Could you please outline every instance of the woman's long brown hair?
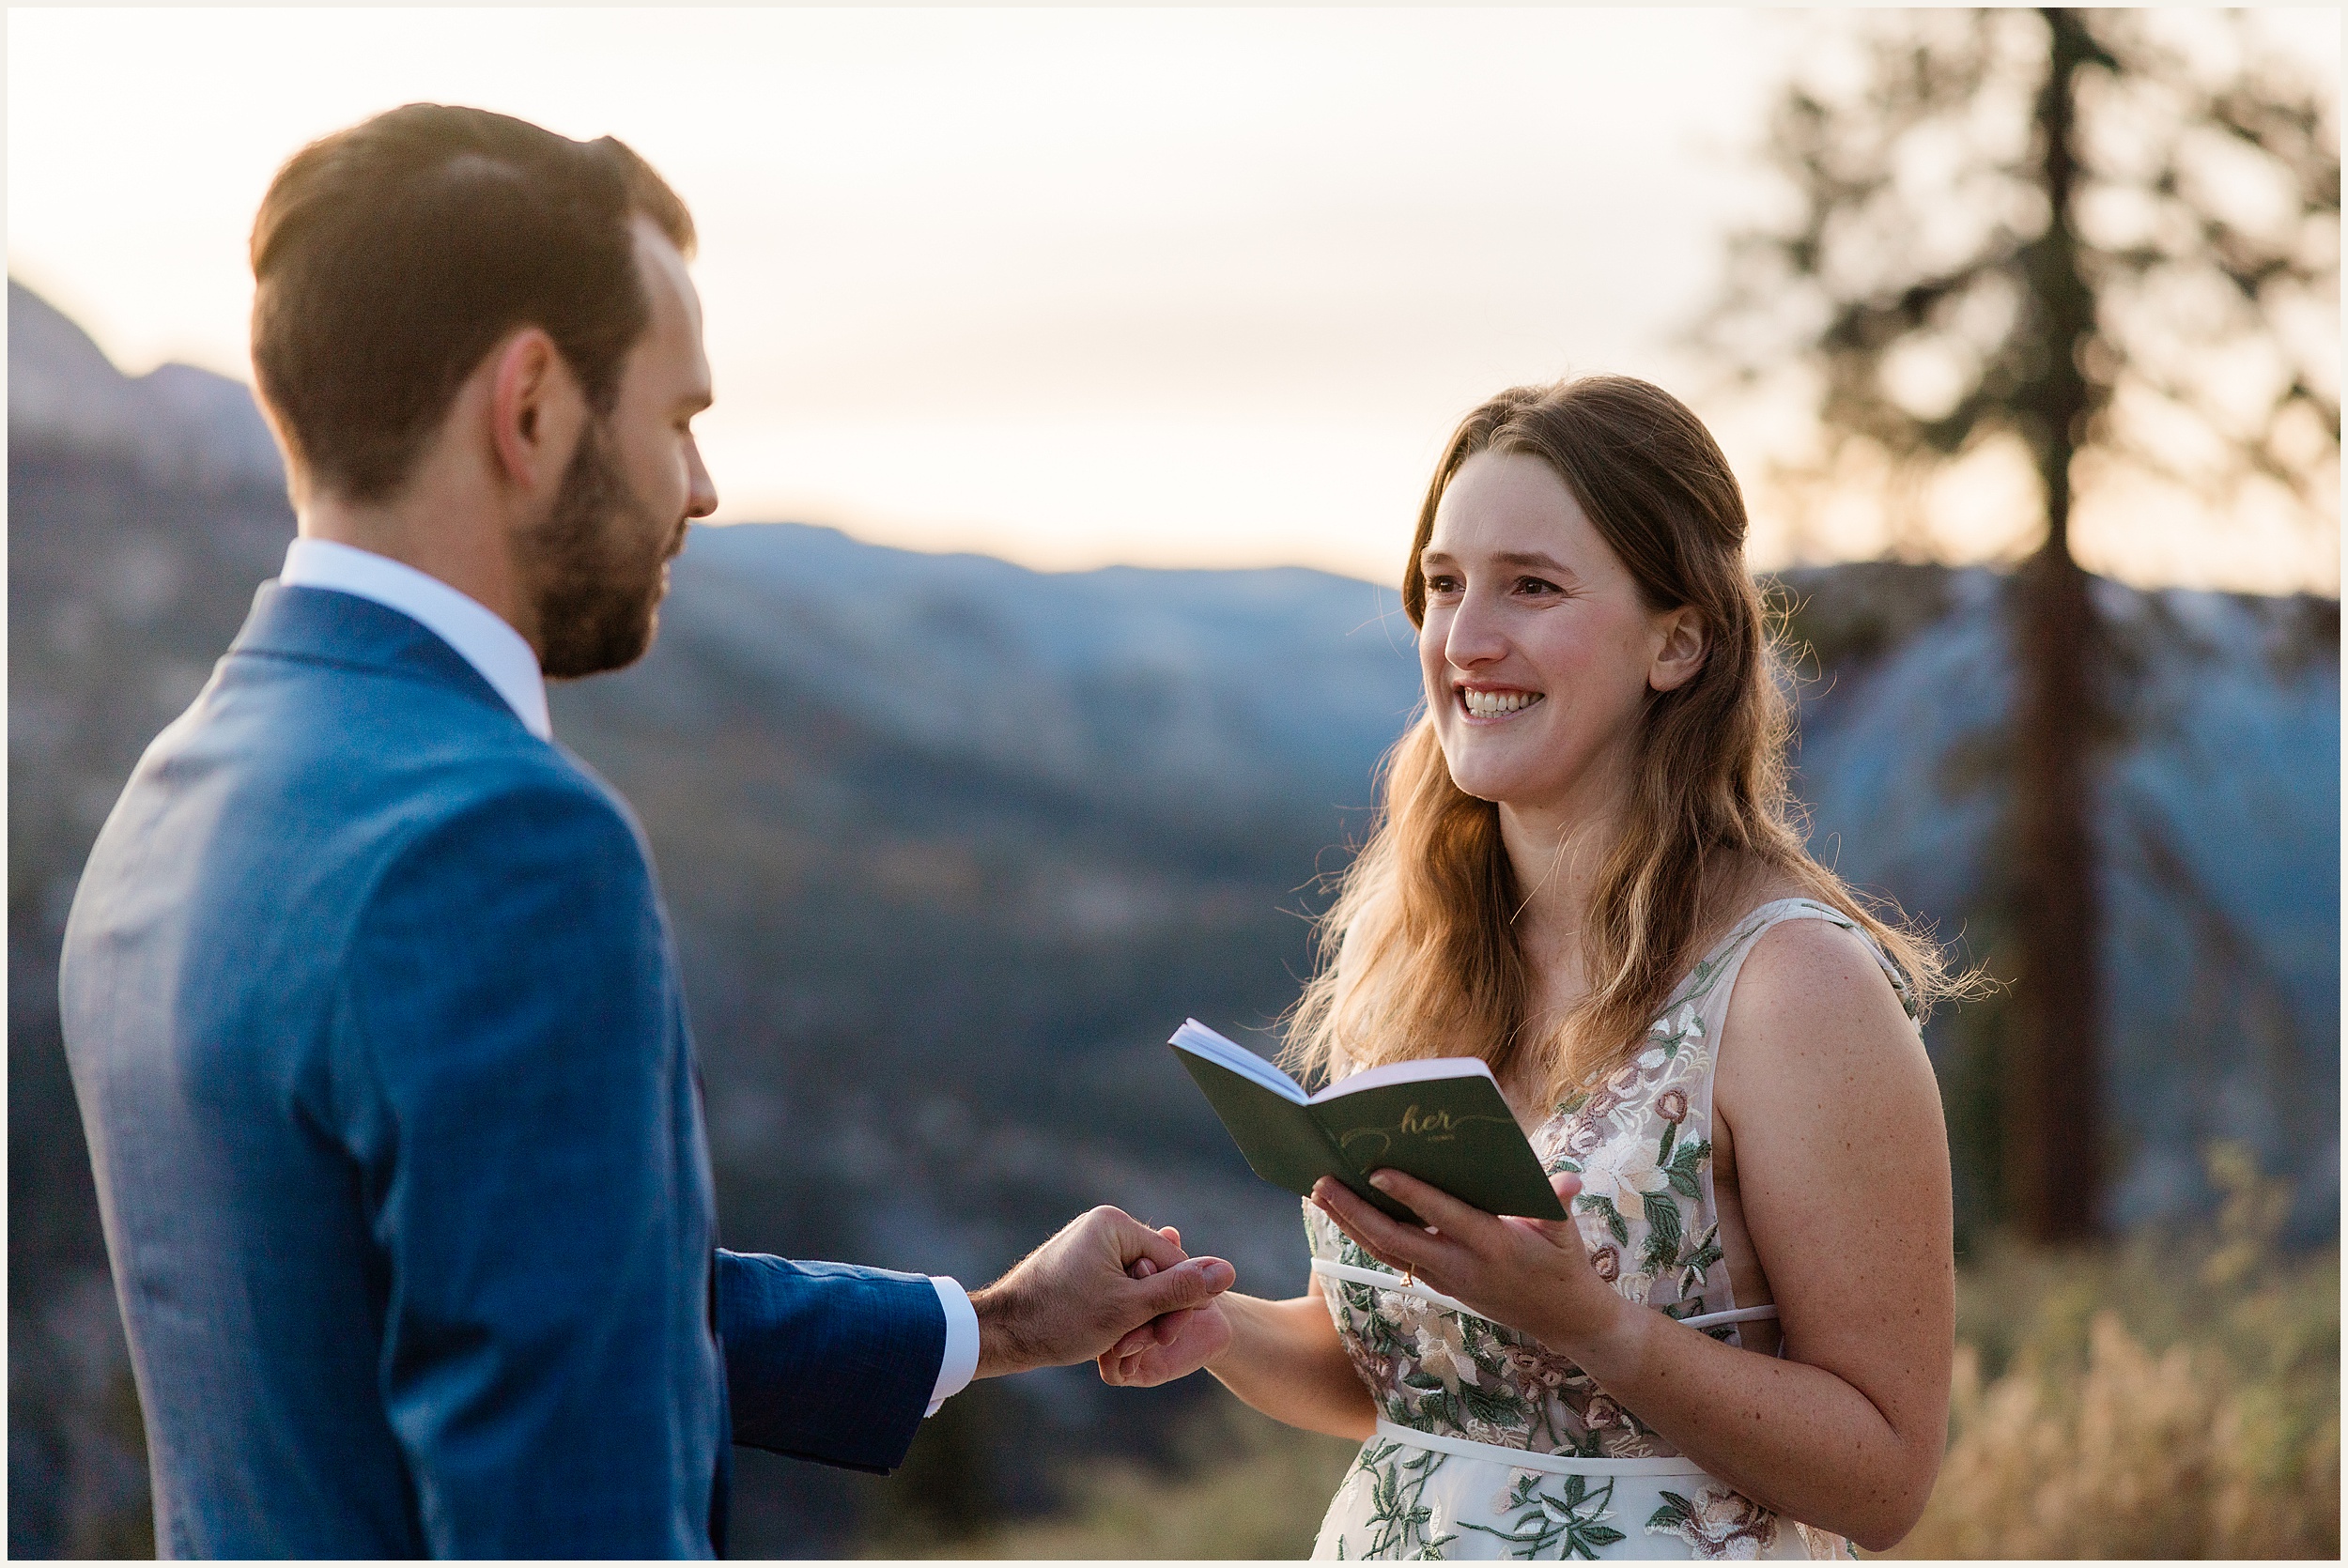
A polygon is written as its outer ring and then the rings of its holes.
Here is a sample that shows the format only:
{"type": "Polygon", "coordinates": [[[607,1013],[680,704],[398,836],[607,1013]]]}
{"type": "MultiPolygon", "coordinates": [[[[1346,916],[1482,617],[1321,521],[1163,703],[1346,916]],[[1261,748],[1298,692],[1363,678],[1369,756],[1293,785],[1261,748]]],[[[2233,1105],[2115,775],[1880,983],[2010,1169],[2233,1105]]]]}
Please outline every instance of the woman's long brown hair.
{"type": "Polygon", "coordinates": [[[1765,868],[1853,919],[1892,960],[1915,1008],[1952,990],[1934,945],[1902,922],[1881,918],[1807,852],[1785,775],[1792,710],[1762,598],[1743,561],[1747,519],[1738,485],[1716,442],[1691,410],[1659,387],[1626,377],[1596,377],[1503,392],[1470,413],[1454,433],[1423,500],[1402,586],[1403,606],[1414,627],[1423,624],[1427,591],[1419,563],[1445,488],[1466,458],[1487,450],[1538,457],[1563,479],[1654,612],[1694,606],[1709,635],[1701,672],[1672,692],[1649,692],[1623,832],[1603,861],[1582,933],[1590,991],[1555,1030],[1530,1034],[1531,976],[1515,922],[1524,899],[1502,840],[1497,807],[1453,783],[1430,716],[1421,716],[1386,759],[1380,818],[1320,925],[1318,971],[1289,1019],[1287,1060],[1308,1074],[1432,1055],[1478,1055],[1505,1084],[1539,1092],[1541,1105],[1634,1055],[1705,940],[1744,911],[1722,906],[1752,880],[1730,872],[1765,868]]]}

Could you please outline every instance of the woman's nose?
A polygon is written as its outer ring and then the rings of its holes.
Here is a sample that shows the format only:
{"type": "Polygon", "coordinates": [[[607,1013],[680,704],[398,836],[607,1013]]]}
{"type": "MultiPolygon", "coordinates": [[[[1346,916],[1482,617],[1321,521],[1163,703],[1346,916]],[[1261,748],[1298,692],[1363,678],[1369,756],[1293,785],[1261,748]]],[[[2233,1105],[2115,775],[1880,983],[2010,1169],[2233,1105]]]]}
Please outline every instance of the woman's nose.
{"type": "Polygon", "coordinates": [[[1471,589],[1460,602],[1445,631],[1444,652],[1447,662],[1457,669],[1471,669],[1495,661],[1506,653],[1507,644],[1495,617],[1491,613],[1483,597],[1471,589]]]}

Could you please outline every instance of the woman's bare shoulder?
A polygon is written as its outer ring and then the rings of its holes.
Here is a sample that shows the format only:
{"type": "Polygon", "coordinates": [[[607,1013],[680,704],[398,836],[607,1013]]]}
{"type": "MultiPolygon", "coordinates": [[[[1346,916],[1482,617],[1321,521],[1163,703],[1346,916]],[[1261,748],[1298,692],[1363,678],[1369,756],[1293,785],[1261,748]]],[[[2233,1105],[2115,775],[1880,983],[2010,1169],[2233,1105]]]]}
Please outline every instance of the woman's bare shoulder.
{"type": "Polygon", "coordinates": [[[1854,1299],[1896,1272],[1917,1289],[1943,1289],[1950,1199],[1945,1125],[1938,1084],[1921,1038],[1865,938],[1830,920],[1783,921],[1758,937],[1738,978],[1717,1048],[1714,1108],[1721,1149],[1731,1150],[1738,1216],[1780,1304],[1791,1319],[1805,1320],[1800,1306],[1831,1281],[1840,1280],[1833,1314],[1876,1323],[1849,1304],[1854,1299]],[[1820,1203],[1821,1194],[1863,1195],[1864,1202],[1820,1203]]]}
{"type": "Polygon", "coordinates": [[[1733,1099],[1790,1096],[1815,1102],[1817,1093],[1831,1088],[1838,1102],[1847,1094],[1913,1096],[1920,1068],[1926,1086],[1932,1080],[1920,1038],[1871,944],[1861,934],[1826,918],[1783,920],[1761,934],[1740,968],[1724,1020],[1719,1074],[1733,1099]]]}
{"type": "Polygon", "coordinates": [[[1804,988],[1820,984],[1840,988],[1846,986],[1871,995],[1878,990],[1897,1007],[1897,997],[1868,937],[1837,920],[1815,915],[1781,919],[1756,937],[1742,967],[1738,987],[1741,992],[1749,982],[1758,991],[1804,988]]]}

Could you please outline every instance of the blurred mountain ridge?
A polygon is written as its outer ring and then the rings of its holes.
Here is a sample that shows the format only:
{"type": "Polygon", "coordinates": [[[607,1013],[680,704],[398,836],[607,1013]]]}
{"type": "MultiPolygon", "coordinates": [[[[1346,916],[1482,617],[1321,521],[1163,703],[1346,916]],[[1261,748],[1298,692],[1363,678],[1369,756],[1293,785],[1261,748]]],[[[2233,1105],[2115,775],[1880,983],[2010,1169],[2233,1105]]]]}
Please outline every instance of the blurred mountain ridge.
{"type": "Polygon", "coordinates": [[[697,530],[676,572],[693,590],[672,595],[662,631],[752,677],[817,690],[918,744],[951,749],[1078,788],[1115,784],[1145,793],[1258,802],[1315,795],[1360,799],[1367,758],[1388,746],[1417,700],[1414,653],[1395,592],[1301,567],[1234,573],[1113,567],[1076,574],[1043,574],[982,556],[918,554],[861,544],[827,528],[755,524],[697,530]]]}
{"type": "Polygon", "coordinates": [[[95,456],[125,457],[156,482],[216,489],[248,484],[282,485],[281,456],[249,390],[239,381],[188,365],[171,362],[134,378],[119,372],[84,330],[12,277],[8,282],[8,429],[10,442],[59,447],[95,456]]]}
{"type": "MultiPolygon", "coordinates": [[[[1284,1293],[1305,1281],[1294,1202],[1252,1178],[1161,1042],[1185,1013],[1261,1042],[1309,964],[1306,917],[1368,823],[1374,767],[1418,703],[1414,646],[1392,590],[1309,570],[1034,572],[993,558],[897,551],[802,524],[694,529],[651,653],[629,671],[555,688],[556,734],[624,791],[647,827],[674,919],[705,1079],[728,1244],[986,1279],[1078,1207],[1114,1201],[1238,1262],[1247,1289],[1284,1293]]],[[[242,385],[195,370],[124,377],[69,320],[11,282],[9,494],[10,1549],[19,1556],[113,1549],[144,1499],[88,1173],[55,1025],[56,944],[87,846],[143,747],[195,695],[293,531],[275,453],[242,385]]],[[[2097,592],[2115,673],[2099,819],[2108,852],[2115,1223],[2206,1209],[2201,1145],[2235,1137],[2295,1186],[2294,1233],[2336,1235],[2339,1205],[2339,604],[2102,585],[2097,592]]],[[[2012,605],[1991,571],[1864,563],[1784,572],[1773,586],[1801,655],[1800,781],[1820,855],[1995,968],[2012,605]]],[[[1030,1498],[1054,1453],[1137,1446],[1197,1389],[1110,1397],[1080,1370],[950,1404],[897,1480],[869,1483],[746,1456],[737,1550],[847,1549],[860,1507],[920,1508],[932,1490],[1030,1498]]],[[[1969,1227],[1996,1218],[1996,1000],[1941,1013],[1930,1032],[1957,1147],[1960,1212],[1969,1227]]]]}

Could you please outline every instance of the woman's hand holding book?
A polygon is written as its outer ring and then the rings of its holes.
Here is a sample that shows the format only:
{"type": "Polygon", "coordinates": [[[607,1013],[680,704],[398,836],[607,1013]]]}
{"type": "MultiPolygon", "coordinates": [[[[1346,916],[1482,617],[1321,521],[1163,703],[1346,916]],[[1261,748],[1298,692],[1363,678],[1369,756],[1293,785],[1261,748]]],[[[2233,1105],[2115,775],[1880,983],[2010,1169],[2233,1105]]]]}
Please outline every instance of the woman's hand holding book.
{"type": "MultiPolygon", "coordinates": [[[[1311,1200],[1380,1262],[1567,1356],[1601,1380],[1636,1353],[1635,1339],[1650,1313],[1635,1308],[1598,1275],[1575,1222],[1491,1215],[1398,1170],[1382,1170],[1369,1176],[1370,1184],[1429,1222],[1424,1229],[1390,1218],[1332,1178],[1318,1182],[1311,1200]]],[[[1581,1191],[1580,1177],[1563,1172],[1550,1178],[1562,1205],[1581,1191]]]]}

